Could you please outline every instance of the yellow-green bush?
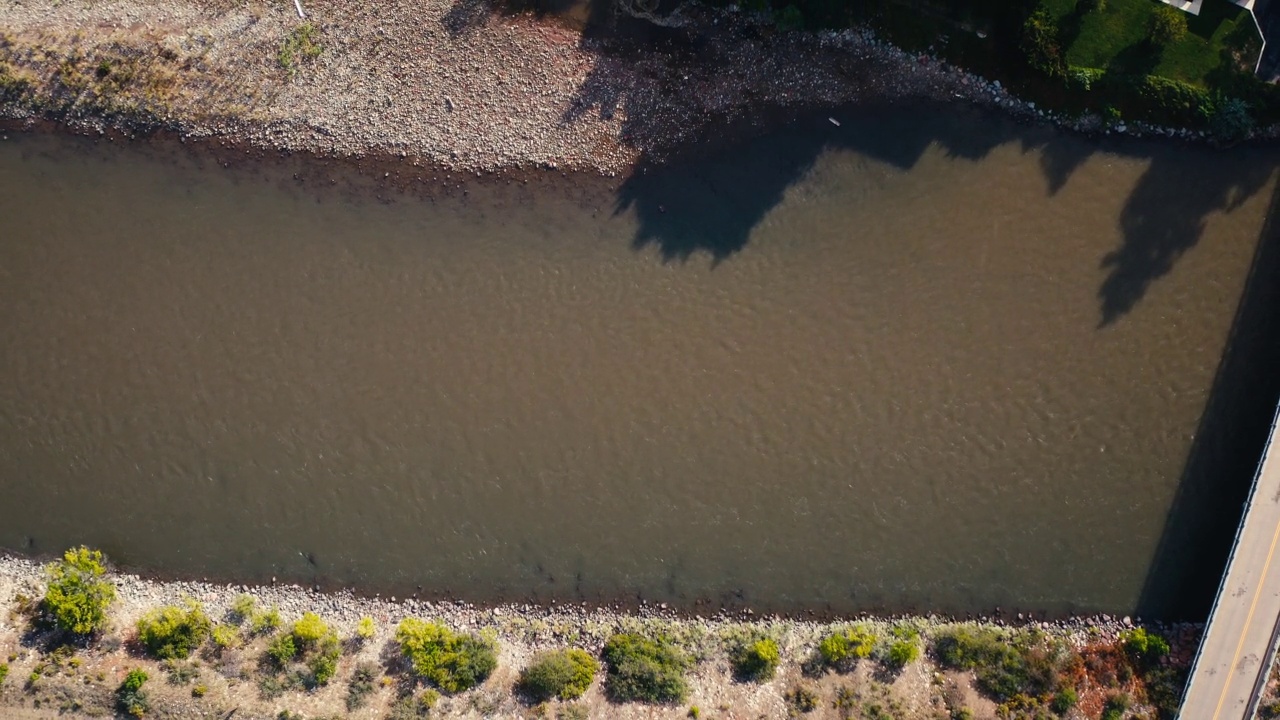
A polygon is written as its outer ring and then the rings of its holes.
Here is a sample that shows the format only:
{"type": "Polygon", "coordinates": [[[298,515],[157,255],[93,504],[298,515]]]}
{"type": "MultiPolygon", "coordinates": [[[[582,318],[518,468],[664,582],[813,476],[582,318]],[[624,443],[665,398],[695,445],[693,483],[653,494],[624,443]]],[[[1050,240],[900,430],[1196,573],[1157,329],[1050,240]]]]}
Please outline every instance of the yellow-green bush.
{"type": "Polygon", "coordinates": [[[576,648],[542,653],[534,657],[531,663],[521,673],[519,683],[521,690],[539,703],[553,699],[572,700],[582,696],[590,686],[598,667],[597,661],[585,651],[576,648]]]}
{"type": "Polygon", "coordinates": [[[404,656],[411,664],[416,675],[432,683],[447,693],[456,693],[472,688],[485,680],[497,666],[497,647],[495,641],[472,634],[459,634],[442,624],[414,618],[405,618],[396,630],[396,639],[404,656]]]}
{"type": "Polygon", "coordinates": [[[160,659],[186,658],[205,641],[211,631],[211,622],[198,602],[188,601],[184,607],[168,606],[153,610],[144,615],[137,623],[138,638],[150,656],[160,659]]]}
{"type": "Polygon", "coordinates": [[[86,636],[102,632],[107,626],[106,610],[115,597],[115,586],[105,578],[106,571],[102,552],[82,547],[66,550],[61,561],[49,564],[46,568],[48,587],[40,606],[41,617],[55,629],[75,635],[86,636]]]}
{"type": "Polygon", "coordinates": [[[869,657],[876,645],[877,637],[873,631],[860,625],[830,633],[819,642],[818,653],[823,663],[829,667],[837,667],[852,661],[869,657]]]}
{"type": "Polygon", "coordinates": [[[770,638],[763,638],[742,645],[736,649],[731,658],[735,675],[742,680],[756,682],[764,682],[773,678],[780,660],[780,651],[776,641],[770,638]]]}

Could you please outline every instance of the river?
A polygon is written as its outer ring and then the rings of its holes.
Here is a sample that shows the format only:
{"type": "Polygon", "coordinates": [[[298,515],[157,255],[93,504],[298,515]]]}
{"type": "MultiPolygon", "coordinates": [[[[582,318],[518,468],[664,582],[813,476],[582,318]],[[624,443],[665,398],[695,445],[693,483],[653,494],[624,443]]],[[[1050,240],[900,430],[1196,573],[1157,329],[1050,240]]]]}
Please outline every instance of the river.
{"type": "MultiPolygon", "coordinates": [[[[11,132],[0,145],[0,546],[43,555],[80,541],[102,547],[123,566],[166,574],[241,580],[279,580],[481,600],[644,600],[777,611],[922,610],[960,612],[1014,607],[1047,612],[1176,612],[1147,598],[1158,551],[1188,558],[1169,573],[1220,572],[1222,530],[1211,543],[1168,526],[1271,202],[1280,152],[1250,148],[1221,151],[1129,140],[1091,141],[962,109],[924,105],[842,108],[623,179],[567,177],[394,190],[303,160],[220,165],[185,148],[11,132]]],[[[1248,477],[1221,478],[1237,495],[1248,477]]]]}

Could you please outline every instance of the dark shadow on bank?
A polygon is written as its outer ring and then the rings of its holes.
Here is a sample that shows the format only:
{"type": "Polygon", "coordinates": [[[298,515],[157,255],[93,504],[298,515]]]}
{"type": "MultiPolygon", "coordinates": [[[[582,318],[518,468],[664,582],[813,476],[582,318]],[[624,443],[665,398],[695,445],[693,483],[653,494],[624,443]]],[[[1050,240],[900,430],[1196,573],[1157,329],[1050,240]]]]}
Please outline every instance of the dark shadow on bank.
{"type": "Polygon", "coordinates": [[[1176,620],[1204,621],[1213,603],[1265,442],[1280,393],[1280,185],[1271,196],[1270,206],[1252,266],[1206,406],[1198,426],[1180,482],[1135,611],[1142,616],[1176,620]]]}

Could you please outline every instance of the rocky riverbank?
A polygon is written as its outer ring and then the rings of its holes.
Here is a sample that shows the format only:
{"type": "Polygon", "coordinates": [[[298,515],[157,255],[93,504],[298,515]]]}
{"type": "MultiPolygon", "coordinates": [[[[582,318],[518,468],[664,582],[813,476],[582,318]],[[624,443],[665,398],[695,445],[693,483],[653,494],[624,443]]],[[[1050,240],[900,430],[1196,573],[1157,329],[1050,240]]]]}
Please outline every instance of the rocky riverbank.
{"type": "MultiPolygon", "coordinates": [[[[851,626],[846,622],[814,622],[776,618],[682,617],[656,607],[628,613],[574,606],[513,605],[483,608],[462,602],[437,603],[318,593],[295,586],[256,587],[188,582],[159,582],[117,572],[108,576],[117,589],[106,632],[94,642],[60,649],[33,628],[30,609],[44,595],[46,577],[41,565],[21,557],[0,557],[0,656],[7,658],[7,679],[0,680],[0,707],[5,717],[101,716],[113,712],[116,688],[130,669],[142,668],[149,676],[150,718],[412,717],[405,699],[430,694],[406,676],[394,635],[397,624],[406,617],[424,618],[497,639],[498,667],[478,688],[439,699],[429,717],[773,718],[794,717],[992,718],[1016,716],[1017,708],[1049,698],[991,698],[981,666],[965,671],[944,667],[933,652],[920,653],[900,667],[887,666],[878,648],[868,659],[840,668],[814,667],[821,639],[851,626]],[[197,600],[215,622],[226,622],[237,599],[248,594],[259,608],[277,607],[286,628],[305,612],[315,612],[336,630],[345,647],[333,680],[315,689],[272,687],[263,668],[268,638],[247,639],[220,649],[211,640],[188,661],[161,663],[146,657],[134,629],[137,619],[154,608],[197,600]],[[602,672],[580,700],[535,704],[522,697],[516,687],[520,672],[539,651],[576,646],[597,655],[608,637],[619,631],[671,638],[694,659],[686,700],[677,706],[613,702],[606,697],[602,672]],[[758,683],[735,678],[730,660],[734,646],[749,636],[775,639],[781,658],[774,678],[758,683]],[[379,681],[354,709],[347,704],[353,674],[358,666],[374,667],[379,681]],[[372,618],[373,637],[356,640],[360,619],[372,618]]],[[[1130,618],[1079,618],[1055,623],[986,621],[962,623],[929,617],[861,618],[857,625],[883,638],[906,637],[901,630],[909,627],[920,649],[934,649],[938,639],[956,631],[995,633],[1033,665],[1046,662],[1060,685],[1070,684],[1077,699],[1062,717],[1097,718],[1105,704],[1121,696],[1134,711],[1153,712],[1163,690],[1126,664],[1123,638],[1135,627],[1130,618]]],[[[1188,665],[1200,630],[1195,625],[1157,628],[1174,646],[1157,669],[1174,679],[1188,665]]]]}
{"type": "MultiPolygon", "coordinates": [[[[344,157],[383,156],[419,166],[470,172],[554,167],[617,174],[641,160],[658,160],[758,113],[773,114],[867,99],[928,99],[971,102],[1026,116],[1060,120],[1084,131],[1110,132],[1097,117],[1070,121],[1045,115],[1000,87],[928,57],[910,55],[860,30],[816,33],[782,32],[746,13],[691,7],[680,30],[652,28],[642,43],[588,34],[527,14],[504,14],[477,0],[391,0],[374,4],[339,0],[307,1],[305,22],[290,3],[219,0],[3,0],[0,15],[0,116],[21,120],[53,119],[81,130],[133,133],[163,128],[189,139],[209,138],[243,147],[344,157]]],[[[1124,130],[1174,135],[1176,131],[1132,126],[1124,130]]]]}

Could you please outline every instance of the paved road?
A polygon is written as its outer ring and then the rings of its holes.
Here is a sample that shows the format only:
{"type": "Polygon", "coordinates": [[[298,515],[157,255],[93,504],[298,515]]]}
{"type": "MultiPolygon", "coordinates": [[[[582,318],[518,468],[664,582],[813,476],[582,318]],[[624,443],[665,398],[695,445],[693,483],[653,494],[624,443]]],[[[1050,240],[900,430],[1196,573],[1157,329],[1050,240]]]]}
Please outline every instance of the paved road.
{"type": "Polygon", "coordinates": [[[1280,620],[1280,428],[1273,425],[1271,437],[1258,473],[1242,527],[1204,639],[1201,645],[1180,714],[1180,720],[1249,720],[1256,708],[1256,691],[1260,690],[1274,647],[1277,625],[1280,620]]]}

